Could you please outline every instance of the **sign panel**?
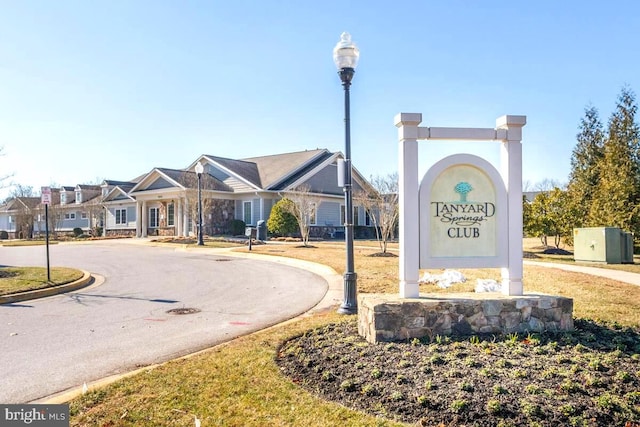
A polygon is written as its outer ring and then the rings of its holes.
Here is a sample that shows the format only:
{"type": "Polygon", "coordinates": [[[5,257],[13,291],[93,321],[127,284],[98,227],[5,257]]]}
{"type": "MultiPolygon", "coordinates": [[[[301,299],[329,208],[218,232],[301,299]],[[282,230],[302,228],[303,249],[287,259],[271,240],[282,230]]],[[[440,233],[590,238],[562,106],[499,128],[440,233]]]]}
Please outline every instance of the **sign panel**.
{"type": "Polygon", "coordinates": [[[483,171],[471,165],[455,165],[442,172],[432,184],[431,199],[429,208],[431,217],[429,238],[432,257],[443,257],[496,256],[496,193],[493,183],[483,171]]]}
{"type": "Polygon", "coordinates": [[[51,204],[51,188],[49,187],[41,187],[41,203],[47,205],[51,204]]]}
{"type": "Polygon", "coordinates": [[[507,241],[508,235],[507,206],[507,196],[505,187],[500,175],[490,163],[479,157],[467,154],[457,154],[441,160],[431,167],[421,182],[419,193],[419,248],[420,268],[458,268],[505,267],[508,263],[507,241]]]}

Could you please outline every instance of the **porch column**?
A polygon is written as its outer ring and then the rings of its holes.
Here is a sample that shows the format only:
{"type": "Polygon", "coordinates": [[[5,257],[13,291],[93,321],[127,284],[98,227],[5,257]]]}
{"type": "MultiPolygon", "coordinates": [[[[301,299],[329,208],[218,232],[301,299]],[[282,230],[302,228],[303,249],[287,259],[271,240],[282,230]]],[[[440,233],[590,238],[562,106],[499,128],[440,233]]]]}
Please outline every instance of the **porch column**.
{"type": "Polygon", "coordinates": [[[148,233],[148,227],[147,222],[148,218],[147,205],[146,201],[142,202],[141,222],[142,230],[141,237],[147,237],[148,233]]]}
{"type": "Polygon", "coordinates": [[[184,234],[183,235],[184,237],[188,237],[191,230],[189,230],[189,222],[188,218],[189,206],[188,199],[185,198],[185,203],[183,211],[183,216],[184,226],[183,230],[184,234]]]}
{"type": "Polygon", "coordinates": [[[175,234],[177,237],[182,236],[182,229],[183,225],[182,216],[182,203],[181,198],[177,198],[175,202],[175,224],[176,228],[175,230],[175,234]]]}
{"type": "Polygon", "coordinates": [[[142,236],[141,218],[141,203],[140,201],[136,201],[136,237],[139,237],[138,238],[142,236]]]}

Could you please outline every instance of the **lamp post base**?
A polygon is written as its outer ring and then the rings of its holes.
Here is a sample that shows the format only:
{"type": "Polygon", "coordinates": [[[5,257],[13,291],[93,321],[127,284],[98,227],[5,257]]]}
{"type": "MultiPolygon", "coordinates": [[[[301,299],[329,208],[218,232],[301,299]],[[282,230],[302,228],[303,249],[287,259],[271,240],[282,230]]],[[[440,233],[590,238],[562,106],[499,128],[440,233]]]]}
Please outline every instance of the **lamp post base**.
{"type": "Polygon", "coordinates": [[[354,272],[348,272],[344,274],[344,294],[345,298],[343,302],[337,311],[337,313],[350,315],[357,314],[358,311],[357,304],[356,292],[357,288],[357,274],[354,272]]]}

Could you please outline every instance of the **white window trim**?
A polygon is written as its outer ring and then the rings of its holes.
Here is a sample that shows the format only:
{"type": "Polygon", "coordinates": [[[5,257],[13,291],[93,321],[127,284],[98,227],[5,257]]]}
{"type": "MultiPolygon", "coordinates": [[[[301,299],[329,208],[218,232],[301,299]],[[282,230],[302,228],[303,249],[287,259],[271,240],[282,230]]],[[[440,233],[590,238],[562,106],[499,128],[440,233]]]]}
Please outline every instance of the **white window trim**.
{"type": "Polygon", "coordinates": [[[252,201],[243,201],[243,221],[244,221],[246,225],[251,225],[252,221],[252,213],[253,215],[252,208],[252,201]],[[246,221],[247,217],[247,204],[249,207],[248,212],[250,221],[248,222],[246,221]]]}
{"type": "Polygon", "coordinates": [[[115,224],[118,225],[126,225],[127,223],[127,209],[125,208],[119,208],[114,210],[114,214],[115,224]],[[120,217],[118,221],[118,218],[118,212],[120,213],[120,217]],[[124,222],[123,220],[124,217],[124,222]]]}
{"type": "Polygon", "coordinates": [[[150,207],[149,210],[149,228],[159,228],[160,220],[159,213],[160,215],[159,208],[157,207],[150,207]],[[155,209],[156,213],[155,217],[156,223],[154,226],[152,223],[152,217],[151,213],[155,209]]]}
{"type": "Polygon", "coordinates": [[[174,202],[167,204],[167,226],[175,226],[176,207],[174,202]],[[173,211],[172,215],[170,212],[170,206],[173,211]]]}
{"type": "Polygon", "coordinates": [[[64,219],[67,220],[76,220],[76,212],[69,212],[64,214],[64,219]]]}
{"type": "Polygon", "coordinates": [[[311,206],[311,211],[309,217],[309,225],[317,225],[317,210],[318,204],[316,203],[312,203],[311,206]]]}

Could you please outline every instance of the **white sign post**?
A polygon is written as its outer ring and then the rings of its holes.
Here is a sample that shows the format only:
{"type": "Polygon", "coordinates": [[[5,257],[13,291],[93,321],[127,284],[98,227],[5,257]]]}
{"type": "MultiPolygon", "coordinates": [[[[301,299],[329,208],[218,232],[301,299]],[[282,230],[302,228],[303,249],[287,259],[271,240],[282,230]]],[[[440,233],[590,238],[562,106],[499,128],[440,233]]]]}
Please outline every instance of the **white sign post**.
{"type": "Polygon", "coordinates": [[[48,213],[48,207],[51,203],[51,187],[41,187],[41,202],[45,207],[45,231],[46,253],[47,277],[47,281],[51,283],[50,268],[49,245],[48,213]]]}
{"type": "Polygon", "coordinates": [[[399,113],[394,120],[399,132],[399,228],[400,248],[399,289],[401,298],[419,298],[418,277],[420,268],[502,267],[502,293],[506,295],[523,295],[522,274],[522,128],[526,123],[526,116],[505,115],[497,119],[495,128],[461,128],[419,127],[423,116],[418,113],[399,113]],[[418,140],[496,141],[501,143],[501,167],[499,172],[484,159],[466,154],[459,154],[442,159],[429,170],[420,185],[418,178],[418,140]]]}

